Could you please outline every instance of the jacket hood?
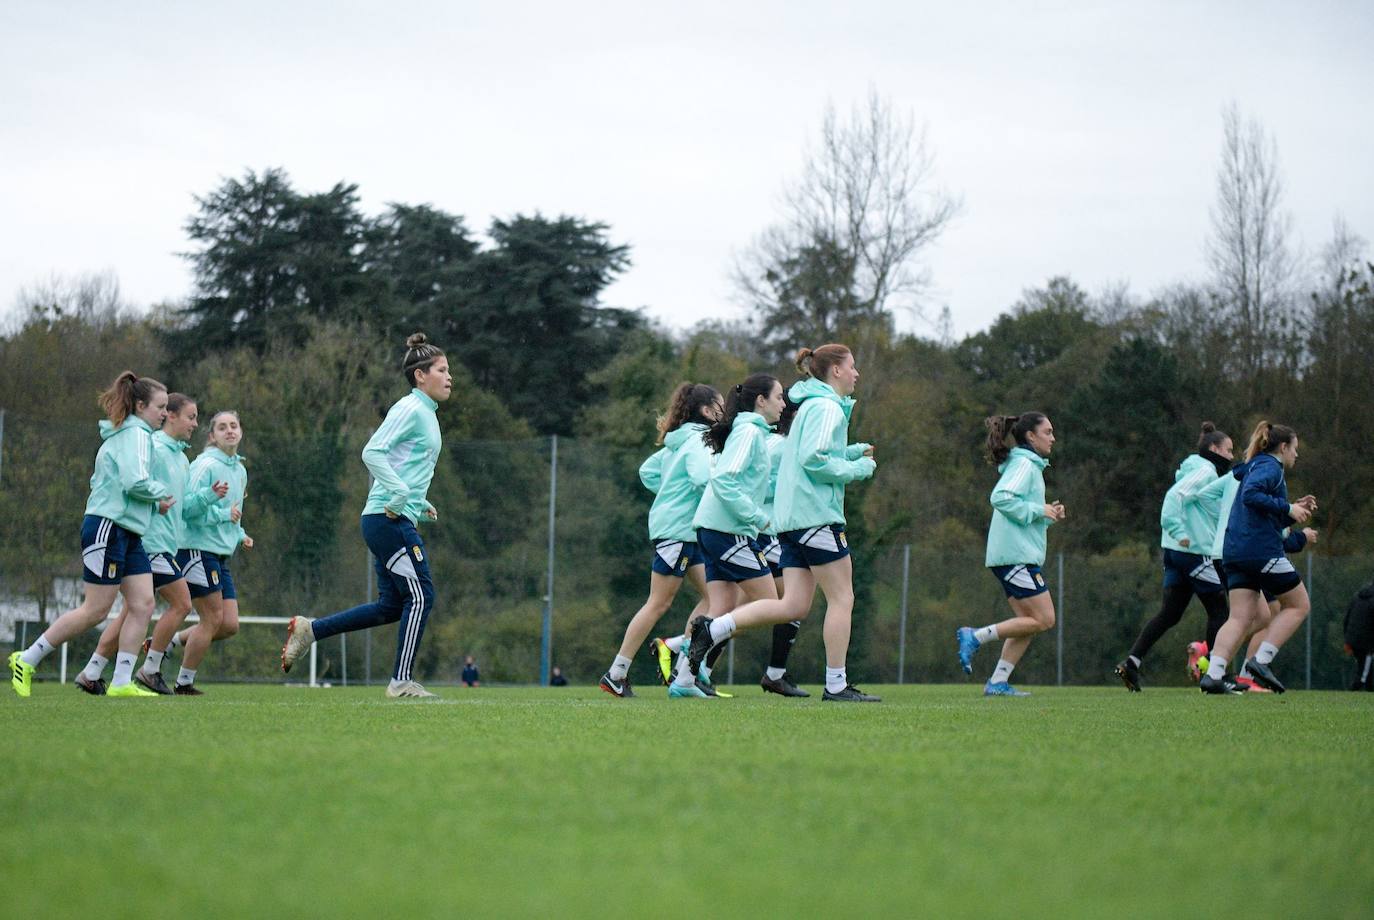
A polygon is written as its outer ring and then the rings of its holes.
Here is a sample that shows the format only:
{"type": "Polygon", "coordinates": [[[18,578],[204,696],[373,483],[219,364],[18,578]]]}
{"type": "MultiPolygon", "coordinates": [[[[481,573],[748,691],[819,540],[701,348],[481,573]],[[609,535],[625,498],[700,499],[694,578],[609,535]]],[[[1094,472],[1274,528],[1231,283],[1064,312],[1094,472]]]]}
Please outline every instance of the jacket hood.
{"type": "Polygon", "coordinates": [[[732,424],[732,430],[749,425],[754,425],[763,429],[766,434],[771,431],[771,427],[763,418],[760,414],[753,412],[746,411],[737,414],[732,424]]]}
{"type": "Polygon", "coordinates": [[[240,464],[242,458],[239,454],[229,455],[218,448],[213,446],[207,446],[201,456],[211,456],[223,464],[231,467],[240,464]]]}
{"type": "Polygon", "coordinates": [[[708,426],[701,423],[691,422],[682,425],[678,428],[666,434],[664,440],[665,446],[671,449],[676,450],[690,438],[694,436],[699,438],[708,426]]]}
{"type": "Polygon", "coordinates": [[[1280,463],[1276,458],[1269,454],[1265,453],[1261,453],[1253,459],[1236,465],[1231,471],[1233,476],[1239,481],[1243,481],[1248,471],[1265,462],[1280,463]]]}
{"type": "Polygon", "coordinates": [[[163,431],[159,430],[153,434],[155,440],[172,450],[183,451],[187,450],[190,446],[190,442],[176,439],[167,434],[163,431]]]}
{"type": "Polygon", "coordinates": [[[103,441],[131,427],[141,427],[149,432],[153,430],[146,422],[136,416],[130,415],[117,427],[109,419],[99,421],[99,430],[103,441]]]}
{"type": "Polygon", "coordinates": [[[795,382],[788,392],[788,398],[791,402],[799,404],[809,398],[822,398],[829,399],[838,403],[848,418],[855,400],[849,396],[842,397],[828,384],[810,377],[795,382]]]}
{"type": "Polygon", "coordinates": [[[1212,461],[1196,453],[1190,455],[1182,461],[1176,473],[1175,482],[1178,482],[1202,467],[1213,467],[1212,461]]]}
{"type": "Polygon", "coordinates": [[[1031,461],[1042,470],[1046,468],[1050,465],[1048,459],[1041,456],[1033,450],[1019,446],[1013,448],[1007,458],[997,467],[999,474],[1003,472],[1018,455],[1023,456],[1031,461]]]}

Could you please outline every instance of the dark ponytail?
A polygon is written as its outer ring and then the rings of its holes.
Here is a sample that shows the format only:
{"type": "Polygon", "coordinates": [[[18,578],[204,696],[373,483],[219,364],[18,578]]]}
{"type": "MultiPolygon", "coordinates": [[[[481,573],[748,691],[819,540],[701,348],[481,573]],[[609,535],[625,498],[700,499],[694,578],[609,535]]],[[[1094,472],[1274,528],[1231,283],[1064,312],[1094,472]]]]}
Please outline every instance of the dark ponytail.
{"type": "Polygon", "coordinates": [[[98,404],[117,428],[129,415],[134,414],[139,402],[147,404],[155,392],[167,390],[165,386],[158,381],[147,377],[141,378],[129,369],[117,376],[110,386],[98,396],[98,404]]]}
{"type": "Polygon", "coordinates": [[[1046,419],[1045,414],[1038,412],[1026,412],[1019,416],[993,416],[986,418],[984,423],[988,430],[986,445],[986,454],[988,461],[998,466],[1007,459],[1013,446],[1027,447],[1027,435],[1046,419]],[[1014,445],[1007,442],[1014,441],[1014,445]]]}
{"type": "Polygon", "coordinates": [[[722,452],[737,416],[741,412],[755,411],[756,402],[759,397],[767,398],[778,383],[776,378],[763,372],[749,376],[742,384],[737,385],[727,392],[725,403],[725,410],[720,420],[711,425],[703,435],[703,439],[715,454],[722,452]]]}
{"type": "Polygon", "coordinates": [[[701,416],[704,409],[713,404],[720,398],[720,394],[710,385],[687,383],[678,384],[670,398],[667,411],[657,419],[657,435],[656,444],[663,445],[666,434],[689,422],[700,421],[707,423],[701,416]]]}

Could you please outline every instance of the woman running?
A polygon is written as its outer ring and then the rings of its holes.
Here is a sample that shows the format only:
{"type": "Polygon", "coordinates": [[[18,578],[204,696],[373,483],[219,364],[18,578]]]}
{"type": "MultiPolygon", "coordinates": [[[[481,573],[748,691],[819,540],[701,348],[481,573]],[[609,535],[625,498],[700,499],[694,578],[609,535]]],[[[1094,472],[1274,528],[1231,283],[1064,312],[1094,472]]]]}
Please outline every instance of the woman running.
{"type": "Polygon", "coordinates": [[[437,510],[426,498],[442,444],[436,410],[451,394],[452,382],[446,355],[419,332],[408,337],[401,371],[412,390],[393,405],[364,448],[361,458],[374,479],[361,519],[362,535],[374,559],[379,591],[379,600],[314,620],[300,615],[291,619],[280,660],[284,673],[317,641],[336,635],[399,621],[395,666],[386,694],[390,698],[432,698],[436,697],[413,678],[413,664],[435,597],[429,566],[417,525],[421,519],[438,520],[437,510]]]}
{"type": "Polygon", "coordinates": [[[81,534],[85,594],[83,604],[57,618],[27,650],[9,655],[13,689],[21,697],[29,697],[36,666],[54,649],[106,619],[117,595],[124,596],[125,618],[120,630],[113,680],[106,693],[113,697],[151,697],[156,695],[132,683],[133,666],[154,608],[152,569],[141,539],[155,514],[166,514],[172,506],[172,491],[151,474],[152,432],[161,426],[166,415],[167,391],[162,383],[125,370],[100,397],[99,404],[109,420],[99,422],[102,443],[97,454],[81,534]]]}
{"type": "Polygon", "coordinates": [[[983,643],[1004,639],[1001,656],[984,689],[984,696],[1029,696],[1009,683],[1009,677],[1034,636],[1055,626],[1055,610],[1041,568],[1046,554],[1046,531],[1051,524],[1065,519],[1065,507],[1058,501],[1046,503],[1043,473],[1056,438],[1050,420],[1040,412],[1028,412],[1018,416],[994,416],[984,420],[988,430],[987,457],[998,466],[1000,477],[990,496],[993,511],[988,536],[985,563],[1001,583],[1014,617],[979,629],[961,627],[956,634],[960,666],[966,674],[972,673],[972,658],[983,643]]]}
{"type": "MultiPolygon", "coordinates": [[[[760,682],[763,690],[786,697],[805,698],[810,696],[809,692],[796,686],[786,672],[787,663],[801,628],[801,619],[773,625],[769,664],[760,682]]],[[[785,440],[799,405],[786,398],[784,393],[785,404],[774,431],[768,436],[767,443],[770,461],[770,477],[764,512],[771,522],[777,520],[774,509],[778,474],[785,440]]],[[[775,523],[769,523],[770,530],[760,533],[759,542],[771,571],[778,597],[782,598],[785,585],[781,563],[781,545],[777,537],[775,523]]]]}
{"type": "Polygon", "coordinates": [[[728,640],[738,630],[805,619],[818,584],[827,599],[823,632],[827,662],[824,701],[880,702],[849,683],[846,670],[853,606],[852,561],[845,533],[844,498],[846,483],[872,477],[875,467],[872,444],[847,444],[849,420],[859,374],[851,351],[843,344],[828,344],[816,349],[802,348],[797,357],[797,368],[808,376],[789,389],[789,398],[800,405],[785,443],[779,469],[775,505],[785,589],[780,600],[758,599],[718,618],[699,620],[692,627],[687,666],[694,675],[712,647],[728,640]]]}
{"type": "Polygon", "coordinates": [[[1254,623],[1263,617],[1264,591],[1272,593],[1280,605],[1256,654],[1244,664],[1246,672],[1258,684],[1278,694],[1286,689],[1269,667],[1275,655],[1306,618],[1311,604],[1299,574],[1285,554],[1284,534],[1292,524],[1307,524],[1316,508],[1316,499],[1310,495],[1289,503],[1284,472],[1295,463],[1298,455],[1298,437],[1292,428],[1261,421],[1252,434],[1244,463],[1233,472],[1241,484],[1228,520],[1223,555],[1223,566],[1229,590],[1230,616],[1218,634],[1210,655],[1208,670],[1198,686],[1207,694],[1229,694],[1243,691],[1226,673],[1228,661],[1244,640],[1254,623]]]}
{"type": "Polygon", "coordinates": [[[1232,439],[1209,422],[1204,422],[1195,453],[1187,457],[1176,471],[1175,482],[1165,495],[1160,514],[1163,555],[1163,602],[1159,613],[1147,622],[1124,660],[1116,666],[1115,672],[1130,692],[1141,692],[1140,669],[1143,659],[1157,641],[1180,621],[1195,594],[1207,613],[1207,642],[1209,646],[1229,614],[1219,564],[1210,554],[1216,531],[1218,503],[1208,499],[1207,488],[1229,473],[1234,454],[1232,439]]]}
{"type": "MultiPolygon", "coordinates": [[[[766,504],[772,465],[767,444],[771,425],[777,422],[785,403],[781,382],[769,374],[754,374],[729,392],[723,417],[709,428],[703,437],[717,460],[692,522],[704,560],[709,616],[718,617],[739,606],[741,593],[745,601],[778,598],[777,590],[758,538],[760,531],[771,526],[766,504]]],[[[669,696],[690,696],[710,694],[686,676],[672,684],[669,696]]],[[[710,667],[714,663],[709,654],[698,679],[710,685],[710,667]]],[[[723,646],[717,646],[711,653],[716,655],[723,646]]]]}
{"type": "Polygon", "coordinates": [[[238,452],[244,433],[237,412],[224,409],[212,416],[206,448],[189,467],[187,492],[193,497],[182,514],[186,522],[185,540],[187,549],[184,571],[199,624],[174,635],[171,645],[184,645],[183,660],[172,691],[178,695],[196,696],[204,694],[194,683],[198,668],[211,643],[233,637],[239,630],[237,595],[229,560],[239,547],[252,550],[254,543],[241,524],[243,504],[246,496],[247,471],[238,452]],[[226,482],[227,488],[222,492],[212,484],[226,482]]]}
{"type": "MultiPolygon", "coordinates": [[[[702,437],[709,427],[720,419],[723,409],[719,393],[709,385],[682,383],[673,391],[668,410],[658,419],[659,442],[663,447],[647,459],[640,469],[641,482],[655,494],[648,520],[650,541],[653,545],[649,597],[628,623],[619,652],[598,686],[619,699],[635,696],[627,674],[633,658],[656,623],[670,607],[685,577],[705,600],[706,596],[705,566],[691,522],[711,474],[710,451],[702,437]]],[[[704,613],[704,603],[693,614],[704,613]]]]}
{"type": "MultiPolygon", "coordinates": [[[[204,506],[227,494],[228,482],[220,481],[187,498],[185,494],[190,465],[185,455],[190,439],[199,425],[197,404],[184,394],[173,393],[168,396],[166,421],[152,436],[151,466],[154,478],[170,488],[173,505],[165,515],[154,515],[143,538],[145,552],[149,555],[154,589],[168,604],[168,608],[156,623],[152,638],[145,643],[146,656],[143,666],[134,673],[134,680],[150,691],[163,695],[174,693],[160,674],[161,663],[173,635],[192,608],[192,602],[182,567],[189,555],[184,549],[186,528],[182,517],[188,505],[204,506]]],[[[120,634],[126,615],[122,610],[120,616],[108,623],[90,660],[75,682],[80,689],[94,695],[103,695],[107,689],[102,675],[109,658],[116,654],[120,634]]]]}

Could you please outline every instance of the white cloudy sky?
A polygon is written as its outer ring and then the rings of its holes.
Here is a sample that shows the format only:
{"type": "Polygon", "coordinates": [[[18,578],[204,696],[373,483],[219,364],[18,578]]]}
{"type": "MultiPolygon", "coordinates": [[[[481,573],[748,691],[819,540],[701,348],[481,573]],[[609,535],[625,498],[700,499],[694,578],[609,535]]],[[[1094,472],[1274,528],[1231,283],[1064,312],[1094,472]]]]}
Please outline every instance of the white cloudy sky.
{"type": "Polygon", "coordinates": [[[965,212],[928,256],[935,306],[950,305],[958,333],[983,328],[1025,288],[1066,272],[1092,291],[1122,281],[1143,294],[1167,282],[1199,277],[1220,140],[1220,109],[1233,99],[1277,139],[1296,231],[1310,252],[1320,248],[1339,213],[1360,236],[1374,237],[1374,4],[1367,2],[1070,3],[782,2],[422,2],[122,3],[7,0],[0,8],[0,309],[11,303],[18,289],[53,275],[111,269],[136,304],[177,299],[190,289],[182,227],[196,195],[249,168],[284,167],[302,191],[355,181],[369,213],[392,201],[430,204],[463,215],[475,229],[516,212],[570,213],[605,222],[633,250],[634,266],[606,295],[611,304],[639,307],[674,327],[736,312],[727,275],[733,255],[773,219],[782,183],[795,174],[828,100],[844,109],[872,87],[927,126],[940,181],[965,199],[965,212]]]}

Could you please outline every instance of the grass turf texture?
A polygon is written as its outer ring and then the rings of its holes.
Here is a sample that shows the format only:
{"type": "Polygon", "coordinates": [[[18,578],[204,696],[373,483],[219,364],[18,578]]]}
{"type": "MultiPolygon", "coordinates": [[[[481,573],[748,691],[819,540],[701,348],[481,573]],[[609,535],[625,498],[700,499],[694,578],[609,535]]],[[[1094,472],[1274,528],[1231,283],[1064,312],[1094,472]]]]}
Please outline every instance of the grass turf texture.
{"type": "Polygon", "coordinates": [[[1205,698],[1193,690],[1037,689],[1030,699],[982,699],[978,686],[867,687],[886,696],[882,705],[835,705],[782,699],[743,685],[729,701],[668,701],[656,686],[622,702],[592,688],[442,690],[444,702],[385,702],[381,689],[212,686],[200,699],[113,700],[88,698],[69,685],[38,684],[27,701],[6,690],[0,706],[5,915],[12,916],[420,916],[935,916],[1176,917],[1214,915],[1356,917],[1374,905],[1374,798],[1369,793],[1374,694],[1313,692],[1261,697],[1205,698]]]}

